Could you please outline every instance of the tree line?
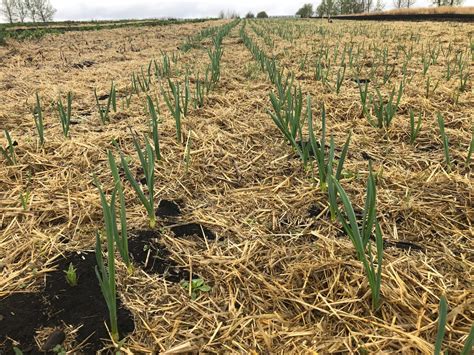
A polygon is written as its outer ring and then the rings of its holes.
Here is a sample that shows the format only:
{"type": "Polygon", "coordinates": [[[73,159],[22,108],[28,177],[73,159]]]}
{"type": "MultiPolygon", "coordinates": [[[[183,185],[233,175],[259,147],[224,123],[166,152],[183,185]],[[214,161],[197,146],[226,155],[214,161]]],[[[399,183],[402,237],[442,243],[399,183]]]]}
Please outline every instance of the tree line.
{"type": "Polygon", "coordinates": [[[49,0],[1,0],[0,13],[8,22],[13,23],[19,22],[23,23],[28,21],[35,22],[48,22],[52,21],[56,10],[51,4],[49,0]]]}
{"type": "MultiPolygon", "coordinates": [[[[375,11],[382,11],[385,7],[383,0],[321,0],[321,3],[317,6],[316,10],[313,9],[313,5],[309,3],[304,4],[296,13],[296,15],[305,18],[315,15],[320,16],[328,16],[344,14],[351,14],[375,11]]],[[[462,4],[463,0],[431,0],[431,3],[435,6],[458,6],[462,4]]],[[[410,8],[415,4],[416,0],[393,0],[393,8],[410,8]]]]}

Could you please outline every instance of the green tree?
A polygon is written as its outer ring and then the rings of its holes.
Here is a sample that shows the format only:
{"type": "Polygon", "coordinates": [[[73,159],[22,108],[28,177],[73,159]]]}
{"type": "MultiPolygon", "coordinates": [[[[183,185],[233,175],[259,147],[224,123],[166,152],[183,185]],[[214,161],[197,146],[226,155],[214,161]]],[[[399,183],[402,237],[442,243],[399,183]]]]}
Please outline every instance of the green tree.
{"type": "Polygon", "coordinates": [[[246,18],[255,18],[255,16],[252,12],[248,12],[245,17],[246,18]]]}
{"type": "Polygon", "coordinates": [[[305,3],[296,13],[296,15],[298,15],[302,18],[307,18],[311,17],[314,13],[313,6],[311,3],[305,3]]]}
{"type": "Polygon", "coordinates": [[[332,11],[338,14],[344,14],[363,13],[366,8],[366,1],[364,0],[337,0],[337,2],[332,5],[333,10],[332,11]]]}
{"type": "Polygon", "coordinates": [[[333,0],[322,0],[322,1],[318,7],[317,6],[316,12],[320,17],[325,16],[331,16],[339,14],[338,4],[333,0]]]}
{"type": "Polygon", "coordinates": [[[267,18],[269,17],[267,13],[264,11],[262,11],[258,13],[256,17],[259,18],[267,18]]]}

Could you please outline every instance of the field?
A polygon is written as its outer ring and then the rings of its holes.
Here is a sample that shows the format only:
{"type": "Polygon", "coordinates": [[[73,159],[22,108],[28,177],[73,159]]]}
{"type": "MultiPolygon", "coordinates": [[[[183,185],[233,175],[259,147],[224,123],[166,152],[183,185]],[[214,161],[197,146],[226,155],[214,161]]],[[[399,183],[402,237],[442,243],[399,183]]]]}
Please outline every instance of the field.
{"type": "Polygon", "coordinates": [[[36,353],[40,350],[76,352],[111,351],[118,347],[124,353],[425,353],[470,353],[473,339],[474,305],[472,277],[474,269],[473,140],[474,97],[473,93],[474,25],[458,23],[371,22],[273,19],[269,20],[225,20],[46,35],[33,41],[8,40],[0,49],[0,282],[0,353],[36,353]]]}

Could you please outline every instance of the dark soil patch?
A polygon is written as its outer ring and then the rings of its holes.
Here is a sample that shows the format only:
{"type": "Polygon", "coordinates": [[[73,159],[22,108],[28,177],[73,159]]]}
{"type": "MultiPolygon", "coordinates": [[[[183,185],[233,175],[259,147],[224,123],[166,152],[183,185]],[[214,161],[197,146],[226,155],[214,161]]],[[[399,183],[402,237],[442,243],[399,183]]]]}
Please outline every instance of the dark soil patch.
{"type": "MultiPolygon", "coordinates": [[[[395,241],[383,240],[383,249],[392,248],[403,250],[421,252],[425,252],[425,248],[424,247],[409,241],[395,241]]],[[[339,238],[345,238],[349,237],[346,232],[342,229],[337,232],[336,237],[339,238]]],[[[371,235],[370,238],[371,241],[376,242],[376,239],[374,235],[371,235]]]]}
{"type": "Polygon", "coordinates": [[[376,160],[373,157],[366,152],[362,152],[361,155],[364,160],[376,160]]]}
{"type": "MultiPolygon", "coordinates": [[[[103,347],[101,339],[108,339],[108,334],[104,324],[105,320],[110,327],[108,320],[109,316],[106,303],[101,291],[95,271],[96,258],[94,253],[85,253],[81,254],[71,254],[68,258],[62,259],[58,262],[58,269],[54,272],[48,274],[46,286],[44,292],[51,310],[49,325],[60,326],[61,322],[78,326],[83,325],[78,331],[76,339],[80,342],[90,337],[84,350],[95,351],[103,347]],[[71,287],[66,281],[64,272],[71,262],[77,270],[78,282],[76,287],[71,287]]],[[[131,313],[122,306],[120,300],[117,300],[118,327],[122,336],[134,331],[134,323],[131,313]]]]}
{"type": "MultiPolygon", "coordinates": [[[[316,154],[312,147],[310,142],[308,141],[296,141],[296,143],[303,152],[306,149],[310,150],[309,151],[309,156],[314,157],[316,156],[316,154]]],[[[318,149],[320,146],[319,142],[316,142],[318,149]]]]}
{"type": "Polygon", "coordinates": [[[215,234],[210,230],[206,227],[196,223],[189,223],[187,224],[171,227],[171,230],[174,234],[177,237],[194,236],[192,235],[203,236],[209,240],[215,240],[215,234]]]}
{"type": "MultiPolygon", "coordinates": [[[[109,317],[106,303],[103,296],[95,273],[96,259],[94,253],[74,253],[57,261],[57,270],[47,274],[45,288],[41,293],[19,294],[14,294],[0,302],[0,313],[3,317],[0,323],[0,343],[5,343],[3,350],[0,346],[0,353],[4,351],[8,353],[12,352],[10,340],[5,342],[5,336],[13,338],[20,343],[17,347],[25,353],[38,353],[34,337],[36,331],[45,327],[61,328],[64,323],[78,328],[75,339],[76,345],[86,340],[86,344],[80,349],[86,353],[94,353],[104,347],[102,341],[109,338],[104,322],[108,322],[109,317]],[[75,268],[78,278],[78,286],[72,287],[67,283],[64,272],[71,262],[75,268]]],[[[117,300],[118,316],[118,326],[122,336],[134,331],[134,323],[131,313],[122,306],[120,300],[117,300]]],[[[51,343],[60,341],[59,330],[57,336],[50,335],[48,340],[51,343]]]]}
{"type": "Polygon", "coordinates": [[[319,205],[315,204],[309,207],[308,212],[309,217],[316,217],[321,214],[321,213],[323,210],[319,205]]]}
{"type": "Polygon", "coordinates": [[[372,81],[369,79],[358,78],[354,78],[351,80],[357,83],[364,84],[369,83],[372,81]]]}
{"type": "Polygon", "coordinates": [[[84,61],[79,63],[77,63],[73,64],[72,67],[77,69],[81,69],[88,68],[94,65],[95,63],[95,62],[87,60],[84,61]]]}
{"type": "Polygon", "coordinates": [[[425,252],[425,248],[421,246],[411,242],[407,241],[384,241],[384,248],[393,247],[404,250],[425,252]]]}
{"type": "Polygon", "coordinates": [[[48,337],[44,343],[42,347],[42,350],[47,351],[51,351],[58,345],[62,345],[66,338],[66,334],[61,330],[54,330],[48,337]]]}
{"type": "Polygon", "coordinates": [[[436,151],[443,148],[438,145],[433,144],[429,143],[431,144],[423,145],[418,145],[416,146],[416,150],[420,152],[429,152],[436,151]]]}
{"type": "Polygon", "coordinates": [[[135,179],[137,179],[135,180],[141,183],[139,184],[145,185],[143,186],[147,185],[147,179],[146,179],[144,171],[142,167],[138,167],[137,170],[135,179]]]}
{"type": "Polygon", "coordinates": [[[117,121],[120,121],[128,119],[131,116],[128,113],[124,112],[118,112],[114,114],[113,119],[117,121]]]}
{"type": "Polygon", "coordinates": [[[47,323],[47,311],[44,307],[42,295],[38,293],[18,293],[8,296],[0,301],[0,353],[13,354],[12,345],[12,340],[21,345],[17,346],[25,353],[32,353],[37,351],[34,340],[35,330],[40,328],[47,323]]]}
{"type": "Polygon", "coordinates": [[[184,279],[189,279],[190,272],[178,266],[175,261],[169,258],[170,253],[169,253],[164,246],[159,244],[159,240],[160,236],[159,232],[151,230],[142,230],[129,233],[134,236],[128,242],[129,252],[132,257],[133,261],[145,271],[160,274],[168,281],[177,283],[184,279]]]}
{"type": "Polygon", "coordinates": [[[98,95],[98,100],[100,101],[105,100],[109,98],[109,94],[104,94],[99,96],[98,95]]]}
{"type": "Polygon", "coordinates": [[[158,208],[155,213],[156,216],[164,218],[169,217],[176,217],[180,215],[181,215],[180,207],[179,206],[176,202],[168,200],[161,200],[159,204],[158,208]]]}

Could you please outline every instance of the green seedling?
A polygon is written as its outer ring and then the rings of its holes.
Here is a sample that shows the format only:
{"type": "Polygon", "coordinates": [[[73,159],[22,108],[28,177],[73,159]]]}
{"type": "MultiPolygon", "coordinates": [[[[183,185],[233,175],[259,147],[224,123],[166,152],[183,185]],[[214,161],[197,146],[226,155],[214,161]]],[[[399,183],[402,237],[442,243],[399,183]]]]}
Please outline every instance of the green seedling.
{"type": "MultiPolygon", "coordinates": [[[[335,146],[333,137],[331,136],[330,141],[329,154],[326,154],[326,150],[325,146],[326,142],[326,113],[324,104],[321,111],[322,124],[321,137],[318,142],[314,134],[313,125],[311,105],[311,99],[308,94],[307,101],[307,118],[309,134],[309,139],[310,145],[314,153],[316,162],[317,164],[321,190],[325,192],[328,182],[329,176],[333,176],[333,167],[335,146]]],[[[341,152],[335,175],[334,176],[336,180],[340,180],[345,160],[348,152],[351,136],[351,131],[348,136],[341,152]]]]}
{"type": "Polygon", "coordinates": [[[180,98],[181,94],[180,92],[179,83],[173,83],[169,78],[168,80],[169,87],[171,91],[171,96],[162,88],[162,94],[167,105],[171,113],[175,120],[176,132],[178,142],[181,143],[182,139],[181,134],[181,112],[182,114],[180,98]]]}
{"type": "Polygon", "coordinates": [[[188,115],[188,109],[189,101],[191,93],[188,74],[186,74],[185,79],[184,85],[184,89],[182,93],[180,93],[181,99],[181,106],[182,112],[185,117],[188,115]]]}
{"type": "Polygon", "coordinates": [[[302,123],[301,119],[303,102],[301,89],[294,88],[293,93],[290,89],[286,90],[288,94],[284,97],[277,97],[274,93],[270,93],[270,98],[274,112],[268,111],[268,112],[272,119],[284,136],[302,159],[304,166],[306,166],[308,154],[304,152],[304,148],[302,144],[301,145],[297,143],[298,134],[302,142],[302,123]]]}
{"type": "Polygon", "coordinates": [[[205,283],[203,279],[199,278],[197,279],[193,279],[191,282],[183,280],[180,284],[186,290],[188,290],[192,300],[196,300],[200,293],[203,292],[209,292],[212,288],[206,284],[205,283]]]}
{"type": "Polygon", "coordinates": [[[421,112],[420,112],[416,122],[415,124],[415,116],[413,110],[410,110],[410,144],[412,144],[413,145],[415,141],[418,136],[421,129],[422,119],[421,112]]]}
{"type": "Polygon", "coordinates": [[[472,354],[472,350],[474,345],[474,322],[470,329],[470,331],[467,338],[463,348],[460,355],[468,355],[472,354]]]}
{"type": "Polygon", "coordinates": [[[5,158],[8,164],[12,165],[16,165],[17,161],[16,160],[16,155],[14,145],[15,147],[16,142],[13,142],[13,141],[8,130],[4,129],[4,134],[7,140],[7,144],[8,144],[6,148],[4,148],[0,146],[0,151],[5,158]]]}
{"type": "Polygon", "coordinates": [[[365,81],[365,85],[363,90],[359,79],[358,82],[357,80],[360,96],[360,98],[362,106],[362,112],[365,116],[366,115],[368,111],[367,105],[368,83],[369,85],[368,81],[365,81]]]}
{"type": "Polygon", "coordinates": [[[436,339],[434,351],[434,355],[439,355],[441,354],[441,350],[442,344],[444,337],[446,328],[446,324],[448,307],[446,298],[444,295],[440,297],[439,310],[438,329],[436,339]]]}
{"type": "Polygon", "coordinates": [[[370,286],[372,299],[372,307],[374,311],[378,309],[380,305],[380,293],[382,274],[383,250],[383,245],[382,232],[376,217],[376,187],[375,178],[369,163],[369,173],[365,205],[362,220],[358,222],[353,207],[348,196],[338,181],[334,178],[331,179],[331,186],[329,187],[330,201],[337,216],[345,231],[351,240],[356,250],[358,259],[362,262],[370,286]],[[370,240],[375,231],[376,250],[375,255],[370,240]],[[343,208],[342,212],[337,205],[337,195],[342,200],[343,208]]]}
{"type": "Polygon", "coordinates": [[[379,89],[376,87],[377,99],[376,101],[371,95],[370,97],[370,101],[372,105],[377,121],[373,120],[370,113],[366,110],[366,116],[370,124],[374,127],[383,128],[383,127],[388,128],[396,114],[403,93],[404,87],[403,81],[400,83],[397,96],[395,101],[395,96],[396,92],[395,88],[393,88],[387,102],[385,102],[379,89]]]}
{"type": "Polygon", "coordinates": [[[139,184],[134,177],[123,154],[121,154],[121,164],[127,179],[130,183],[137,194],[140,200],[148,212],[149,222],[150,228],[155,228],[156,220],[154,206],[154,180],[155,176],[154,169],[154,165],[155,159],[153,150],[148,140],[145,135],[145,150],[142,151],[136,138],[132,132],[135,149],[139,157],[142,168],[144,172],[148,191],[148,199],[139,184]]]}
{"type": "Polygon", "coordinates": [[[58,355],[66,355],[67,353],[67,352],[64,347],[60,344],[57,345],[51,350],[58,355]]]}
{"type": "Polygon", "coordinates": [[[474,151],[474,129],[473,127],[471,135],[471,139],[467,156],[466,161],[466,166],[469,168],[471,161],[472,155],[474,151]]]}
{"type": "Polygon", "coordinates": [[[434,94],[439,85],[440,80],[437,81],[434,85],[433,89],[431,89],[431,78],[428,76],[426,83],[426,98],[428,98],[430,94],[434,94]]]}
{"type": "Polygon", "coordinates": [[[58,110],[63,133],[63,134],[66,138],[69,136],[69,132],[71,119],[72,109],[72,93],[68,91],[67,100],[67,107],[65,108],[63,104],[61,99],[58,100],[57,107],[58,110]]]}
{"type": "Polygon", "coordinates": [[[147,95],[147,97],[148,111],[150,116],[151,122],[152,134],[152,138],[155,150],[155,155],[157,160],[161,160],[161,156],[159,140],[158,125],[158,117],[153,101],[150,96],[147,95]]]}
{"type": "Polygon", "coordinates": [[[220,78],[220,63],[223,53],[222,47],[219,45],[221,44],[216,41],[215,42],[215,46],[214,50],[209,49],[208,51],[208,55],[211,61],[211,66],[210,64],[211,72],[211,81],[213,85],[217,84],[220,78]]]}
{"type": "MultiPolygon", "coordinates": [[[[132,273],[132,266],[129,255],[128,246],[128,238],[126,214],[125,198],[122,184],[115,159],[111,151],[107,151],[109,164],[110,169],[114,180],[115,188],[119,196],[120,210],[119,214],[120,220],[120,225],[121,229],[119,234],[116,224],[115,206],[112,206],[111,215],[113,219],[112,224],[113,229],[112,230],[114,239],[120,254],[124,262],[127,266],[129,273],[132,273]]],[[[107,208],[105,197],[101,189],[99,187],[103,208],[107,208]]]]}
{"type": "Polygon", "coordinates": [[[449,143],[448,138],[445,131],[445,124],[444,119],[440,113],[438,113],[437,118],[438,124],[440,131],[441,136],[443,143],[444,152],[445,158],[445,162],[448,169],[449,171],[451,168],[451,160],[449,152],[449,143]]]}
{"type": "Polygon", "coordinates": [[[97,265],[95,269],[96,275],[99,281],[100,287],[108,308],[109,316],[111,337],[115,341],[119,341],[119,333],[117,319],[117,300],[115,278],[114,244],[114,239],[107,236],[108,263],[106,268],[103,258],[99,234],[97,231],[96,236],[96,255],[97,265]]]}
{"type": "Polygon", "coordinates": [[[346,66],[343,66],[343,68],[340,68],[337,73],[336,86],[336,93],[339,94],[340,90],[341,87],[344,79],[346,68],[346,66]]]}
{"type": "Polygon", "coordinates": [[[76,274],[77,269],[74,267],[72,263],[70,263],[68,269],[63,271],[65,272],[66,278],[67,283],[72,287],[77,286],[78,282],[77,272],[76,274]]]}
{"type": "Polygon", "coordinates": [[[107,100],[107,104],[105,106],[100,103],[97,93],[96,89],[94,89],[94,93],[99,114],[102,125],[103,124],[110,122],[109,115],[112,107],[115,113],[117,111],[116,100],[116,88],[112,80],[111,86],[107,100]]]}
{"type": "Polygon", "coordinates": [[[28,206],[30,198],[30,191],[26,191],[25,193],[21,193],[20,195],[20,199],[23,210],[26,211],[28,210],[28,206]]]}
{"type": "Polygon", "coordinates": [[[35,125],[38,133],[40,146],[44,146],[44,134],[43,113],[40,98],[38,93],[36,93],[36,105],[34,109],[33,114],[35,122],[35,125]]]}
{"type": "Polygon", "coordinates": [[[192,131],[191,130],[188,132],[188,136],[186,144],[184,157],[185,167],[186,172],[188,172],[191,158],[190,156],[191,146],[191,135],[192,131]]]}
{"type": "Polygon", "coordinates": [[[108,257],[107,268],[105,265],[102,254],[101,240],[98,232],[96,232],[96,255],[97,265],[95,269],[96,275],[99,281],[100,287],[108,308],[110,325],[111,336],[114,341],[119,341],[119,334],[117,320],[117,300],[115,278],[115,260],[114,258],[115,244],[116,237],[118,233],[115,221],[115,203],[117,191],[117,187],[114,188],[112,194],[110,203],[108,203],[104,193],[97,179],[95,182],[99,190],[103,212],[107,245],[107,253],[108,257]]]}
{"type": "Polygon", "coordinates": [[[195,86],[194,103],[194,107],[195,109],[204,107],[204,102],[205,90],[206,86],[199,78],[199,73],[196,80],[195,81],[195,86]]]}

